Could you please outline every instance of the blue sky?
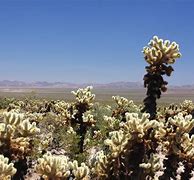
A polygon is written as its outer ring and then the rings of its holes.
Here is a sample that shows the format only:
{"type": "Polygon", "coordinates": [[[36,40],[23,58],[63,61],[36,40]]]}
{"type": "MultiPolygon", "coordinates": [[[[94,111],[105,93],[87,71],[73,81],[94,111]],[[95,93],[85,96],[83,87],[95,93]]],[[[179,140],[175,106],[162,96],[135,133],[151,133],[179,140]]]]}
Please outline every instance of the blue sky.
{"type": "Polygon", "coordinates": [[[194,84],[194,1],[190,0],[0,0],[0,80],[19,80],[31,82],[32,81],[58,81],[79,83],[86,82],[97,82],[102,83],[120,81],[142,81],[145,70],[145,61],[141,52],[143,47],[149,42],[153,35],[157,35],[162,38],[174,41],[180,44],[180,50],[183,56],[173,66],[175,70],[171,77],[164,77],[172,84],[194,84]]]}

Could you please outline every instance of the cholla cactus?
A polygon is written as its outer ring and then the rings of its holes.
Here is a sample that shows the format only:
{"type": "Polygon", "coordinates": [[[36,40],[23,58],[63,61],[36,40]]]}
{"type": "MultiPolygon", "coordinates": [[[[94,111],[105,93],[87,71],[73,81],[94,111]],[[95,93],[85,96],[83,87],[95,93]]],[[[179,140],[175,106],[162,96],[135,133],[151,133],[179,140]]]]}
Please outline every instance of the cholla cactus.
{"type": "MultiPolygon", "coordinates": [[[[125,135],[122,131],[118,132],[119,131],[115,131],[110,133],[111,138],[104,141],[105,145],[109,146],[109,152],[107,153],[104,152],[106,151],[101,150],[97,152],[95,156],[90,160],[92,168],[92,171],[94,176],[99,178],[100,179],[110,179],[114,177],[117,179],[117,178],[119,175],[119,171],[121,167],[121,154],[126,150],[126,146],[128,142],[128,138],[123,136],[125,136],[125,135]]],[[[120,174],[124,173],[121,170],[120,174]]]]}
{"type": "Polygon", "coordinates": [[[89,86],[83,89],[81,88],[76,91],[72,91],[72,93],[76,96],[76,100],[78,103],[87,104],[90,106],[94,105],[92,103],[92,102],[95,98],[95,95],[91,93],[91,90],[94,88],[91,86],[89,86]]]}
{"type": "Polygon", "coordinates": [[[118,131],[114,131],[109,133],[111,137],[111,139],[108,139],[104,141],[105,145],[108,145],[111,150],[112,154],[112,155],[114,158],[118,157],[121,152],[125,152],[124,151],[129,139],[130,138],[126,136],[122,130],[118,131]]]}
{"type": "Polygon", "coordinates": [[[136,113],[140,112],[140,110],[138,106],[134,104],[134,103],[131,99],[130,101],[127,99],[123,97],[117,96],[113,96],[112,99],[113,97],[113,101],[114,99],[117,105],[116,109],[113,111],[112,116],[117,118],[121,120],[122,121],[126,121],[125,117],[125,113],[128,112],[134,112],[132,113],[138,112],[136,113]]]}
{"type": "Polygon", "coordinates": [[[187,112],[188,114],[192,114],[193,118],[194,116],[194,105],[192,101],[190,100],[186,100],[182,102],[184,103],[181,104],[181,108],[182,110],[187,112]]]}
{"type": "Polygon", "coordinates": [[[158,127],[159,123],[155,120],[149,120],[149,114],[145,113],[143,113],[141,117],[136,113],[126,113],[126,122],[123,126],[125,132],[130,134],[134,136],[131,137],[139,139],[141,141],[144,135],[147,134],[147,133],[150,128],[154,128],[158,127]]]}
{"type": "Polygon", "coordinates": [[[105,124],[109,129],[110,130],[115,130],[119,128],[119,126],[120,120],[119,120],[114,117],[104,116],[103,117],[105,124]]]}
{"type": "Polygon", "coordinates": [[[26,158],[29,154],[33,152],[33,146],[32,144],[33,140],[33,136],[35,136],[40,130],[36,127],[36,123],[30,123],[28,119],[24,119],[24,114],[10,112],[8,113],[4,113],[4,119],[3,123],[0,124],[0,153],[1,153],[7,157],[8,157],[10,161],[14,160],[15,166],[17,163],[17,172],[14,176],[14,178],[18,179],[23,178],[23,176],[27,171],[27,160],[26,158]],[[18,168],[22,168],[20,169],[18,171],[18,168]]]}
{"type": "Polygon", "coordinates": [[[187,109],[193,109],[194,107],[194,105],[192,101],[190,100],[184,100],[182,104],[181,103],[182,108],[187,109]]]}
{"type": "Polygon", "coordinates": [[[104,151],[100,150],[102,151],[97,152],[95,157],[92,159],[92,163],[91,165],[93,166],[92,171],[93,173],[98,175],[98,176],[103,178],[104,176],[104,178],[108,177],[107,170],[109,161],[108,157],[104,154],[104,151]]]}
{"type": "Polygon", "coordinates": [[[137,109],[139,108],[134,104],[132,100],[129,101],[129,100],[123,97],[117,96],[113,96],[114,97],[112,97],[114,101],[115,99],[115,101],[118,106],[119,107],[125,109],[130,110],[130,108],[137,109]]]}
{"type": "Polygon", "coordinates": [[[157,153],[152,153],[149,160],[145,163],[141,163],[139,166],[144,169],[145,169],[146,173],[144,174],[149,174],[147,178],[150,177],[151,179],[158,180],[160,176],[162,176],[164,173],[165,168],[164,165],[164,160],[168,159],[166,157],[166,153],[162,151],[162,145],[161,145],[156,149],[157,153]]]}
{"type": "Polygon", "coordinates": [[[157,36],[154,36],[152,40],[147,44],[150,45],[143,48],[143,52],[145,56],[146,61],[151,65],[155,65],[164,63],[167,64],[172,64],[175,62],[176,58],[180,58],[181,57],[181,53],[179,51],[179,45],[175,42],[170,43],[170,41],[168,40],[159,39],[157,36]]]}
{"type": "Polygon", "coordinates": [[[4,113],[4,121],[5,122],[1,123],[1,129],[2,129],[0,133],[1,138],[9,139],[15,132],[17,127],[21,122],[23,118],[23,114],[11,113],[4,113]]]}
{"type": "Polygon", "coordinates": [[[179,114],[173,117],[174,118],[170,117],[169,119],[169,123],[177,127],[176,129],[176,133],[183,134],[186,132],[189,133],[192,129],[194,126],[194,119],[192,119],[192,115],[188,115],[184,117],[182,113],[179,113],[179,114]]]}
{"type": "Polygon", "coordinates": [[[178,165],[178,167],[176,171],[176,180],[181,180],[181,174],[184,173],[185,168],[182,162],[179,162],[178,165]]]}
{"type": "Polygon", "coordinates": [[[189,134],[191,130],[194,126],[194,120],[193,120],[191,115],[188,115],[184,116],[183,113],[179,113],[179,114],[169,118],[166,124],[166,135],[162,138],[162,142],[164,145],[168,153],[167,157],[168,159],[165,163],[166,169],[164,172],[164,178],[174,177],[173,176],[173,174],[175,174],[178,167],[178,162],[184,162],[185,171],[184,172],[182,176],[183,176],[187,179],[189,179],[191,170],[193,168],[194,162],[193,155],[194,157],[194,148],[193,144],[194,142],[194,138],[192,135],[190,138],[189,134]]]}
{"type": "Polygon", "coordinates": [[[167,121],[169,117],[173,117],[178,114],[180,113],[184,113],[185,115],[185,111],[183,111],[183,109],[179,106],[174,104],[170,104],[170,105],[166,107],[162,107],[161,109],[158,109],[157,115],[159,119],[165,119],[163,120],[167,121]]]}
{"type": "Polygon", "coordinates": [[[4,114],[5,124],[9,124],[15,126],[17,126],[22,120],[24,116],[23,114],[13,113],[5,112],[4,114]]]}
{"type": "Polygon", "coordinates": [[[94,119],[94,116],[90,114],[86,113],[84,113],[83,116],[83,123],[87,124],[89,126],[94,126],[96,122],[94,119]]]}
{"type": "Polygon", "coordinates": [[[99,176],[106,179],[106,177],[113,178],[113,177],[120,178],[138,178],[135,173],[139,172],[139,164],[136,162],[141,162],[144,155],[145,146],[144,143],[144,138],[149,137],[149,130],[159,126],[159,122],[155,120],[149,120],[149,114],[144,113],[142,116],[139,116],[138,113],[126,113],[126,122],[120,122],[120,130],[116,131],[109,132],[110,137],[104,141],[104,144],[108,146],[110,151],[106,154],[101,150],[96,158],[95,167],[93,170],[95,174],[100,174],[99,176]]]}
{"type": "Polygon", "coordinates": [[[193,169],[190,174],[191,176],[190,180],[194,180],[194,169],[193,169]]]}
{"type": "Polygon", "coordinates": [[[16,169],[14,168],[14,164],[12,163],[8,164],[9,160],[10,159],[6,158],[2,155],[0,155],[0,179],[3,180],[11,180],[11,176],[12,176],[16,173],[16,169]]]}
{"type": "Polygon", "coordinates": [[[23,116],[22,114],[12,113],[4,113],[4,122],[0,124],[0,141],[3,141],[4,142],[5,140],[10,141],[14,136],[16,132],[17,134],[17,129],[20,124],[22,121],[23,116]]]}
{"type": "Polygon", "coordinates": [[[67,103],[63,101],[57,101],[53,106],[53,110],[56,115],[57,115],[57,119],[63,119],[63,123],[67,123],[66,124],[70,123],[71,119],[73,115],[74,114],[69,111],[71,108],[71,104],[69,103],[67,103]]]}
{"type": "Polygon", "coordinates": [[[184,117],[182,113],[179,113],[179,114],[173,117],[173,118],[171,117],[169,118],[166,129],[167,132],[166,141],[168,141],[169,151],[170,154],[173,154],[180,157],[185,156],[188,152],[188,156],[191,152],[192,155],[193,147],[192,143],[193,141],[193,137],[189,138],[189,134],[191,130],[194,126],[194,120],[191,115],[188,115],[184,117]],[[185,155],[181,154],[184,153],[185,155]]]}
{"type": "Polygon", "coordinates": [[[90,170],[89,170],[88,166],[85,165],[85,163],[81,163],[81,165],[79,168],[78,163],[77,161],[72,161],[74,162],[69,162],[69,166],[72,172],[72,175],[75,177],[74,180],[89,180],[89,174],[90,170]]]}
{"type": "Polygon", "coordinates": [[[24,114],[20,114],[14,113],[8,112],[10,113],[4,113],[4,122],[0,124],[1,130],[0,129],[0,134],[1,138],[6,139],[15,138],[15,137],[18,133],[22,137],[32,136],[35,135],[40,132],[40,129],[36,127],[36,122],[30,123],[29,119],[24,119],[24,114]]]}
{"type": "Polygon", "coordinates": [[[68,127],[67,133],[71,135],[76,135],[76,133],[72,127],[68,127]]]}
{"type": "Polygon", "coordinates": [[[93,126],[95,122],[95,121],[92,115],[89,115],[89,111],[93,105],[93,102],[95,98],[95,95],[91,93],[92,88],[93,87],[89,86],[83,89],[78,89],[76,92],[74,91],[71,92],[76,96],[76,101],[72,106],[70,109],[71,115],[72,113],[71,124],[76,130],[77,135],[80,137],[80,141],[78,145],[79,147],[78,153],[83,153],[84,149],[84,141],[87,131],[88,127],[93,126]]]}
{"type": "Polygon", "coordinates": [[[170,76],[173,70],[172,66],[169,66],[169,64],[173,64],[175,61],[177,57],[178,59],[181,55],[179,51],[179,46],[175,42],[171,43],[167,40],[164,41],[156,36],[155,37],[154,35],[153,40],[151,40],[148,47],[144,47],[143,52],[145,56],[145,60],[148,62],[149,66],[146,67],[147,74],[144,77],[144,86],[147,87],[147,96],[144,100],[144,107],[141,112],[145,112],[150,113],[150,119],[154,119],[156,116],[156,99],[159,99],[161,95],[161,91],[164,92],[167,90],[166,84],[167,86],[168,82],[164,81],[162,76],[165,75],[170,76]]]}
{"type": "MultiPolygon", "coordinates": [[[[90,86],[87,87],[82,89],[78,89],[77,91],[73,91],[71,92],[75,95],[76,101],[73,103],[67,103],[63,101],[59,101],[55,102],[52,106],[52,116],[55,117],[55,118],[59,125],[68,126],[72,127],[74,132],[76,133],[76,139],[78,136],[79,140],[78,147],[76,148],[77,152],[75,153],[83,153],[84,149],[84,140],[88,129],[95,126],[96,120],[95,120],[93,115],[90,113],[92,109],[94,98],[95,100],[95,95],[91,93],[92,87],[90,86]]],[[[70,135],[69,130],[66,134],[70,135]]],[[[75,133],[72,133],[74,136],[75,137],[75,133]]],[[[59,128],[56,128],[56,132],[57,130],[59,128]]]]}
{"type": "Polygon", "coordinates": [[[189,135],[190,134],[186,133],[184,135],[183,133],[181,146],[182,148],[184,155],[185,153],[185,157],[188,161],[192,161],[194,164],[194,136],[193,134],[190,138],[189,135]]]}
{"type": "Polygon", "coordinates": [[[22,123],[21,122],[18,128],[18,130],[22,137],[32,136],[40,132],[40,129],[36,127],[36,123],[34,122],[31,124],[29,121],[29,119],[25,119],[22,123]]]}
{"type": "Polygon", "coordinates": [[[39,123],[43,120],[44,114],[43,113],[31,112],[33,113],[27,112],[26,112],[24,116],[25,119],[30,119],[30,122],[35,122],[39,123]]]}
{"type": "Polygon", "coordinates": [[[77,161],[72,161],[74,162],[69,161],[68,157],[63,155],[52,155],[49,153],[48,153],[43,156],[43,157],[38,159],[38,163],[35,167],[36,172],[42,176],[45,180],[67,180],[73,178],[71,179],[78,180],[85,180],[89,179],[89,168],[84,164],[86,163],[81,163],[81,164],[80,168],[77,161]]]}
{"type": "Polygon", "coordinates": [[[157,123],[157,127],[156,125],[153,130],[154,136],[154,138],[158,140],[160,142],[164,137],[165,139],[165,137],[167,133],[166,127],[165,123],[160,121],[160,122],[157,123]]]}
{"type": "Polygon", "coordinates": [[[53,180],[68,179],[68,178],[70,175],[71,174],[68,162],[68,158],[66,156],[58,155],[52,155],[48,153],[43,156],[43,158],[38,158],[38,163],[35,167],[36,172],[42,176],[45,180],[53,180]]]}

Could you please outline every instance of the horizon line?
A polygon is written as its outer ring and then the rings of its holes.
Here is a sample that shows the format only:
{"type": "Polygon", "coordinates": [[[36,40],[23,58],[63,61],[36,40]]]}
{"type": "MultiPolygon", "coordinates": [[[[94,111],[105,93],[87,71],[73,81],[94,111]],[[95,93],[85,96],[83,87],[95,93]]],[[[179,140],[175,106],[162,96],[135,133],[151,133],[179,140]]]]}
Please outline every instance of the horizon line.
{"type": "MultiPolygon", "coordinates": [[[[141,81],[118,81],[102,82],[80,82],[64,81],[53,81],[39,80],[31,81],[15,80],[9,80],[3,79],[5,80],[0,80],[0,82],[6,81],[11,82],[20,82],[28,84],[33,83],[66,83],[78,85],[89,84],[102,84],[104,85],[114,83],[138,83],[142,85],[143,85],[143,80],[141,81]]],[[[180,84],[170,83],[172,84],[168,84],[168,86],[194,86],[194,83],[186,84],[180,84]]]]}

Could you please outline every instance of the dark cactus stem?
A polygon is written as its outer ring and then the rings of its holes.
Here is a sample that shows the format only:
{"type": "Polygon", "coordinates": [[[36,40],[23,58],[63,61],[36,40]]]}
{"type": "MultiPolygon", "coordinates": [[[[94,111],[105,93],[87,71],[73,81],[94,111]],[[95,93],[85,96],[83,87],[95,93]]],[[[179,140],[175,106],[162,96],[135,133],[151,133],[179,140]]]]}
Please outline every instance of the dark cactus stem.
{"type": "Polygon", "coordinates": [[[165,171],[164,169],[164,173],[160,178],[160,180],[166,180],[171,178],[175,179],[176,177],[175,178],[176,171],[178,167],[178,159],[179,159],[176,155],[172,154],[166,157],[169,159],[165,160],[164,161],[164,167],[166,167],[165,171]]]}
{"type": "Polygon", "coordinates": [[[160,98],[161,94],[161,90],[160,90],[162,85],[163,79],[161,75],[155,74],[151,74],[147,73],[144,77],[144,82],[145,82],[144,86],[147,87],[147,94],[146,92],[147,97],[144,100],[144,106],[145,106],[143,110],[142,111],[150,114],[150,119],[154,119],[156,116],[157,105],[156,100],[160,98]]]}
{"type": "Polygon", "coordinates": [[[83,104],[81,103],[76,105],[76,109],[78,110],[77,114],[72,119],[72,125],[76,125],[77,123],[78,127],[76,131],[77,134],[80,138],[78,145],[78,153],[83,153],[84,149],[84,144],[85,136],[87,132],[87,126],[83,121],[83,115],[88,109],[88,108],[87,104],[83,104]]]}
{"type": "Polygon", "coordinates": [[[169,83],[165,81],[164,80],[162,76],[162,75],[166,74],[167,76],[171,76],[170,75],[173,70],[171,66],[168,66],[168,67],[162,64],[163,65],[153,65],[146,67],[147,73],[144,77],[144,87],[148,88],[147,89],[147,94],[146,92],[147,97],[144,100],[144,107],[141,112],[145,112],[150,114],[150,119],[155,119],[156,117],[157,105],[156,100],[160,98],[161,96],[161,92],[165,92],[167,90],[166,85],[169,83]]]}
{"type": "Polygon", "coordinates": [[[143,143],[135,143],[133,147],[133,150],[130,155],[129,162],[131,162],[131,168],[130,166],[128,167],[132,170],[132,174],[130,176],[131,179],[137,180],[141,180],[145,178],[146,177],[142,177],[143,175],[143,169],[139,167],[139,163],[140,165],[143,161],[143,160],[145,153],[145,147],[143,143]]]}
{"type": "Polygon", "coordinates": [[[14,166],[17,170],[16,174],[12,177],[12,180],[22,180],[26,179],[24,177],[27,173],[28,168],[27,159],[25,158],[23,159],[19,159],[16,163],[15,161],[14,166]]]}
{"type": "Polygon", "coordinates": [[[138,143],[134,141],[133,143],[129,145],[132,149],[131,151],[127,151],[123,154],[120,154],[115,160],[114,158],[113,167],[108,170],[107,169],[108,175],[106,179],[107,180],[145,180],[145,176],[143,173],[143,169],[139,167],[139,164],[143,162],[143,160],[145,153],[145,148],[144,143],[138,143]]]}
{"type": "Polygon", "coordinates": [[[185,171],[182,173],[181,178],[183,180],[191,179],[192,175],[191,177],[191,171],[193,170],[194,166],[193,162],[184,162],[183,164],[185,168],[185,171]]]}
{"type": "MultiPolygon", "coordinates": [[[[190,136],[194,134],[194,129],[193,127],[189,134],[190,136]]],[[[194,109],[191,113],[193,120],[194,118],[194,109]]]]}
{"type": "Polygon", "coordinates": [[[3,144],[4,145],[0,146],[0,154],[3,154],[3,156],[8,158],[9,159],[9,163],[11,163],[13,159],[15,162],[14,161],[14,166],[17,170],[16,174],[14,174],[14,176],[10,179],[15,180],[24,180],[24,177],[27,173],[28,166],[26,157],[24,156],[23,158],[19,158],[18,160],[14,160],[14,159],[13,156],[22,152],[18,151],[20,150],[16,151],[18,150],[15,151],[12,149],[10,139],[1,139],[1,142],[3,142],[3,144]]]}
{"type": "Polygon", "coordinates": [[[80,126],[77,132],[77,133],[80,137],[80,140],[78,144],[79,148],[79,153],[83,153],[84,151],[84,143],[85,137],[87,130],[87,126],[83,123],[83,119],[81,117],[81,121],[80,126]]]}

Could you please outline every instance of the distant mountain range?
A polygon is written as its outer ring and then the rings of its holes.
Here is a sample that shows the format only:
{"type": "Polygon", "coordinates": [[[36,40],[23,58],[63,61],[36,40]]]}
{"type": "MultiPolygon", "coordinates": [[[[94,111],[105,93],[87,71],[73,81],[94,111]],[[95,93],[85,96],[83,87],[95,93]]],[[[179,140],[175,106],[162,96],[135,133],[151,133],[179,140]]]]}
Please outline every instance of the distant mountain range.
{"type": "Polygon", "coordinates": [[[116,82],[100,84],[101,83],[84,83],[80,84],[76,83],[58,82],[52,82],[40,81],[28,83],[28,82],[19,81],[15,81],[3,80],[4,81],[0,81],[0,88],[76,88],[85,87],[90,85],[94,87],[95,88],[132,88],[141,88],[144,86],[139,82],[116,82]]]}
{"type": "MultiPolygon", "coordinates": [[[[16,81],[2,80],[4,81],[0,81],[0,88],[76,88],[85,87],[89,85],[93,86],[95,88],[116,89],[127,89],[131,88],[136,89],[143,88],[143,83],[139,82],[120,82],[104,83],[84,83],[80,84],[76,83],[60,82],[52,82],[42,81],[32,82],[16,81]]],[[[194,85],[185,85],[181,86],[168,86],[172,88],[176,88],[193,89],[194,87],[194,85]]]]}

